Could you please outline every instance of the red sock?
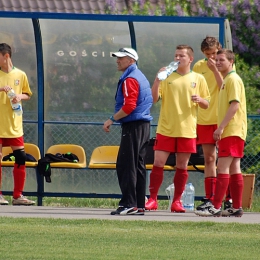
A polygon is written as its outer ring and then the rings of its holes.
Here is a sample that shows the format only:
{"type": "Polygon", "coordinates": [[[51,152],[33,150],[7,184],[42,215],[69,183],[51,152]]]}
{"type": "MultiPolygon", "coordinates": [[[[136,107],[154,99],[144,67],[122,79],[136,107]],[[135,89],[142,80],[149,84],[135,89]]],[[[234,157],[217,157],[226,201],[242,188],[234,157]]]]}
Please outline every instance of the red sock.
{"type": "Polygon", "coordinates": [[[150,176],[150,186],[149,184],[150,198],[157,200],[157,198],[158,192],[163,180],[163,167],[161,167],[153,166],[150,176]]]}
{"type": "Polygon", "coordinates": [[[219,173],[218,172],[216,184],[215,195],[214,199],[213,204],[216,209],[219,209],[221,207],[223,198],[224,198],[229,182],[229,174],[219,173]]]}
{"type": "Polygon", "coordinates": [[[244,183],[242,174],[240,173],[236,173],[238,174],[232,174],[230,177],[230,188],[232,200],[233,206],[233,208],[238,209],[241,207],[242,207],[242,199],[244,183]]]}
{"type": "Polygon", "coordinates": [[[15,198],[15,199],[21,196],[24,188],[26,176],[25,165],[22,165],[14,164],[13,175],[14,181],[14,185],[13,198],[15,198]]]}
{"type": "Polygon", "coordinates": [[[216,182],[217,178],[215,177],[206,177],[204,180],[205,191],[206,199],[210,199],[212,201],[214,200],[215,192],[216,182]]]}
{"type": "Polygon", "coordinates": [[[173,202],[176,201],[180,201],[181,199],[182,194],[185,188],[185,184],[186,184],[188,178],[188,174],[187,169],[182,169],[176,168],[176,172],[173,181],[175,189],[174,190],[174,195],[173,202]]]}

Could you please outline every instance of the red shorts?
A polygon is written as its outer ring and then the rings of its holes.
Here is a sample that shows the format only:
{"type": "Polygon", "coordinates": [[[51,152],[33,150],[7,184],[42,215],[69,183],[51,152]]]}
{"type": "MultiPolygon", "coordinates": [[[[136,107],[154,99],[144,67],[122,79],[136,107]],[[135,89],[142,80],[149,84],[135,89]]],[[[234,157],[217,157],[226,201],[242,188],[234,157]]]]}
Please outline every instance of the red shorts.
{"type": "Polygon", "coordinates": [[[190,138],[174,137],[170,137],[159,134],[156,134],[156,138],[155,143],[153,148],[154,150],[158,150],[165,151],[173,153],[179,152],[188,153],[196,153],[196,138],[190,138]]]}
{"type": "Polygon", "coordinates": [[[0,144],[3,146],[1,147],[12,146],[24,146],[24,139],[22,135],[21,137],[15,138],[0,138],[0,144]]]}
{"type": "Polygon", "coordinates": [[[235,136],[232,136],[221,139],[219,142],[218,140],[218,157],[229,157],[229,156],[238,158],[242,158],[244,155],[244,147],[245,141],[240,138],[240,137],[235,136]]]}
{"type": "Polygon", "coordinates": [[[217,124],[211,125],[199,125],[198,123],[197,128],[197,144],[215,144],[216,142],[213,138],[213,134],[214,132],[217,128],[217,124]]]}

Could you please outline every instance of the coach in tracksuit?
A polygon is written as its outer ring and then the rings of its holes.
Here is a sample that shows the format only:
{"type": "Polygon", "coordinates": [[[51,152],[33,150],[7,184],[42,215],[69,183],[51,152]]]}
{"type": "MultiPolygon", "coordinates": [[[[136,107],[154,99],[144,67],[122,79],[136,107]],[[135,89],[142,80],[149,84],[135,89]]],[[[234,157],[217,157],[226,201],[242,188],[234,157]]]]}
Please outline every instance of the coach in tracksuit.
{"type": "Polygon", "coordinates": [[[109,132],[111,125],[115,122],[120,123],[122,128],[120,147],[118,154],[116,167],[119,184],[122,193],[122,197],[116,210],[111,212],[111,215],[144,215],[145,201],[146,177],[146,171],[144,159],[146,153],[146,149],[150,136],[150,122],[152,118],[150,114],[150,109],[153,103],[150,85],[147,79],[141,71],[137,68],[136,62],[138,59],[138,54],[134,49],[128,48],[121,48],[119,51],[112,54],[113,57],[117,57],[117,69],[123,72],[118,83],[115,99],[115,113],[104,123],[103,128],[105,132],[109,132]]]}

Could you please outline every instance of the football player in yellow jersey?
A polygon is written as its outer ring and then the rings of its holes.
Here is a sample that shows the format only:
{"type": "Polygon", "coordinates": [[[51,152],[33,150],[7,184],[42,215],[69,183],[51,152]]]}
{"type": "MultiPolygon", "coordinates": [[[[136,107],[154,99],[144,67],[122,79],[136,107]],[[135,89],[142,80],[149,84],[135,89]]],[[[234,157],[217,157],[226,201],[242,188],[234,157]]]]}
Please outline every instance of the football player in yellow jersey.
{"type": "Polygon", "coordinates": [[[244,147],[247,131],[247,122],[246,103],[245,88],[242,80],[233,69],[233,64],[235,60],[235,55],[231,50],[224,49],[217,51],[216,64],[217,68],[221,73],[223,78],[223,82],[219,92],[218,111],[218,126],[213,135],[214,140],[218,142],[218,146],[217,179],[214,199],[212,204],[205,208],[200,210],[196,210],[195,213],[200,216],[231,216],[240,217],[243,215],[242,204],[243,180],[240,165],[240,161],[243,156],[244,147]],[[229,184],[233,203],[232,207],[222,211],[221,208],[222,201],[229,184]]]}
{"type": "MultiPolygon", "coordinates": [[[[174,192],[173,201],[171,207],[171,212],[186,212],[180,200],[185,187],[186,182],[188,178],[187,166],[191,153],[196,153],[196,135],[197,113],[198,106],[204,109],[208,109],[210,96],[207,84],[205,78],[201,75],[192,71],[190,67],[194,58],[193,49],[187,45],[179,45],[176,47],[174,60],[180,62],[178,68],[169,77],[161,82],[156,75],[152,88],[153,102],[162,101],[154,148],[154,162],[150,177],[150,184],[149,186],[150,196],[145,206],[146,210],[155,210],[158,208],[157,197],[163,178],[163,168],[170,153],[176,153],[176,172],[173,181],[175,187],[174,192]]],[[[166,68],[161,68],[159,72],[164,70],[166,68]]]]}
{"type": "MultiPolygon", "coordinates": [[[[26,74],[22,71],[15,67],[14,67],[11,59],[12,53],[11,47],[5,43],[0,43],[0,118],[0,162],[2,158],[2,147],[6,146],[10,146],[14,152],[15,162],[13,172],[14,185],[12,205],[32,205],[36,203],[28,199],[21,194],[24,188],[26,176],[25,163],[26,155],[24,150],[23,127],[22,115],[15,115],[9,99],[6,94],[13,88],[15,95],[11,102],[16,104],[22,100],[28,100],[32,94],[29,85],[26,74]]],[[[0,204],[4,205],[9,203],[5,199],[0,190],[0,204]]],[[[0,189],[1,187],[1,178],[2,180],[1,163],[0,165],[0,189]]]]}
{"type": "MultiPolygon", "coordinates": [[[[207,82],[210,93],[211,98],[210,107],[206,110],[198,108],[197,136],[197,144],[201,144],[202,146],[205,161],[204,180],[205,193],[205,197],[202,204],[197,207],[197,210],[200,210],[208,206],[213,201],[215,193],[216,179],[216,143],[213,137],[213,133],[217,128],[217,112],[218,100],[219,88],[221,87],[223,79],[221,74],[218,70],[216,66],[216,54],[222,47],[218,40],[214,37],[207,36],[201,43],[201,50],[205,57],[205,58],[196,62],[193,68],[193,71],[202,74],[205,78],[207,82]]],[[[224,204],[224,209],[232,206],[230,193],[228,188],[224,204]]]]}

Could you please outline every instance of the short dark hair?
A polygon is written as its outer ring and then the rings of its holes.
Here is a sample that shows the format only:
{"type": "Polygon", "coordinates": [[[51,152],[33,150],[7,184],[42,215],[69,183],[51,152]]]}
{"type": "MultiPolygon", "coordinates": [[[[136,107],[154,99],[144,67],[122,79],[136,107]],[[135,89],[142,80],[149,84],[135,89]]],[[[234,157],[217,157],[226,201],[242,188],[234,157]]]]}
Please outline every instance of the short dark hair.
{"type": "Polygon", "coordinates": [[[7,52],[9,55],[11,59],[12,54],[12,50],[10,46],[8,44],[4,43],[0,43],[0,53],[3,55],[5,55],[7,52]]]}
{"type": "Polygon", "coordinates": [[[235,61],[235,56],[234,52],[228,49],[224,49],[226,48],[219,50],[217,53],[217,55],[222,54],[224,54],[229,61],[233,60],[233,64],[235,61]]]}
{"type": "Polygon", "coordinates": [[[219,51],[222,47],[222,45],[220,43],[215,37],[208,36],[202,41],[201,46],[201,51],[203,52],[207,50],[209,50],[213,48],[217,48],[219,51]]]}
{"type": "Polygon", "coordinates": [[[193,57],[194,56],[194,52],[192,47],[188,45],[179,45],[176,47],[176,51],[177,50],[187,49],[187,52],[190,57],[193,57]]]}

